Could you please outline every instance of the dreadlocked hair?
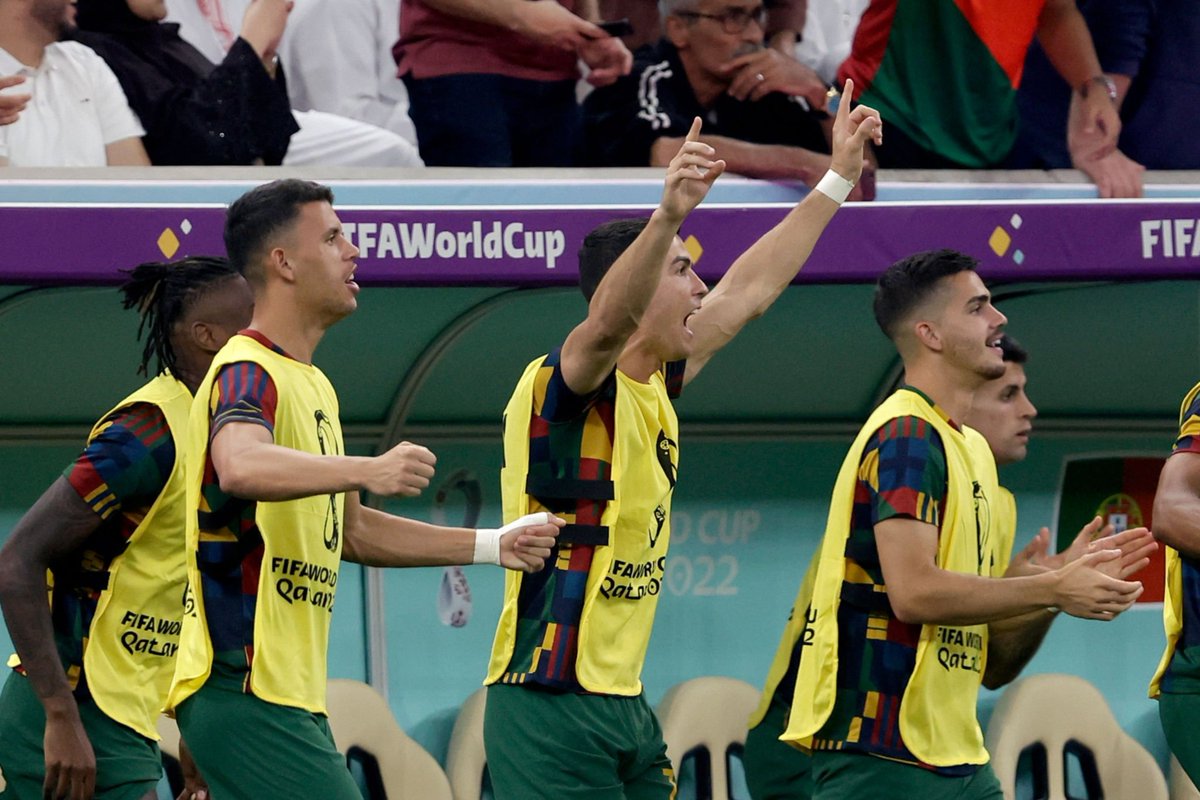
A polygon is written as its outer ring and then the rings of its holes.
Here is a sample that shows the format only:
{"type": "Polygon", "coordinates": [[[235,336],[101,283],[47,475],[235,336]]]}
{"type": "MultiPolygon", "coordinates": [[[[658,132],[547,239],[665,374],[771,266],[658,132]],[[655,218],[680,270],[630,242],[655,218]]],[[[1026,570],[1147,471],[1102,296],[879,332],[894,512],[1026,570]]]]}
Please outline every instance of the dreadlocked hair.
{"type": "Polygon", "coordinates": [[[183,259],[177,262],[146,262],[123,272],[129,276],[120,288],[124,298],[123,305],[126,309],[136,308],[141,316],[137,336],[144,344],[138,374],[147,375],[151,357],[157,357],[157,373],[166,370],[175,372],[176,356],[170,339],[175,325],[192,303],[216,283],[239,274],[226,258],[199,256],[183,259]]]}

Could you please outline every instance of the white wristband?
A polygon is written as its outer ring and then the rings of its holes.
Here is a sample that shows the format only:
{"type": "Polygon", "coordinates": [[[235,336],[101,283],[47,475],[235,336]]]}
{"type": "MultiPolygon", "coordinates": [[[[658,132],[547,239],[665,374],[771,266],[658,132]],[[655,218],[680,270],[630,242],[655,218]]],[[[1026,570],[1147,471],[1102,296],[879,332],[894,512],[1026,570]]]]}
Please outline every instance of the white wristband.
{"type": "Polygon", "coordinates": [[[500,554],[500,539],[505,535],[515,530],[532,526],[548,524],[551,516],[544,511],[523,516],[499,529],[477,529],[472,564],[486,564],[501,565],[500,554]]]}
{"type": "Polygon", "coordinates": [[[476,533],[472,564],[487,564],[500,565],[500,539],[503,534],[503,529],[477,529],[476,533]]]}
{"type": "Polygon", "coordinates": [[[814,188],[840,205],[844,202],[854,187],[853,183],[847,180],[830,168],[814,188]]]}

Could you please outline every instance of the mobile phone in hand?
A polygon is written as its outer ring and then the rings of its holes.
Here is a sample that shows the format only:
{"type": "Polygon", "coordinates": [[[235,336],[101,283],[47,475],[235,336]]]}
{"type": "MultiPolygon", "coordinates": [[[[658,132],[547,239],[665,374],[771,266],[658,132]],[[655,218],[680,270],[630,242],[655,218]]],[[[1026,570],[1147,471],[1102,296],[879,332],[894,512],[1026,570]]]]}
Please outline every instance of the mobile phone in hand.
{"type": "Polygon", "coordinates": [[[608,21],[604,21],[597,23],[598,27],[605,31],[609,35],[615,37],[621,37],[633,34],[634,30],[629,18],[623,18],[618,20],[608,21]]]}

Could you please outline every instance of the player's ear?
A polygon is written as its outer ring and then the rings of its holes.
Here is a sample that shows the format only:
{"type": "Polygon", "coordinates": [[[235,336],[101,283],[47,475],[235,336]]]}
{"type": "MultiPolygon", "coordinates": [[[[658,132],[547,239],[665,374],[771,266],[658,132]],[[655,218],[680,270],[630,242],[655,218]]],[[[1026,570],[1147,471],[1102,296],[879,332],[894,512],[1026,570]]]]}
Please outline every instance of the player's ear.
{"type": "Polygon", "coordinates": [[[910,331],[915,342],[927,349],[940,353],[944,348],[944,341],[934,323],[927,321],[918,321],[911,326],[910,331]]]}

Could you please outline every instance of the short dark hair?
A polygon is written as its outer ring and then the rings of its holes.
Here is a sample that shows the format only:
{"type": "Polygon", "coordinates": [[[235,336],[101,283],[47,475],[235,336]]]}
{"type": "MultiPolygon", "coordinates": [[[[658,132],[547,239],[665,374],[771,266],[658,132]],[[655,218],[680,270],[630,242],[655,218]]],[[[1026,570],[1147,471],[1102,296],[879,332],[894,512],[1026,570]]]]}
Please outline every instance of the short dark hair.
{"type": "Polygon", "coordinates": [[[1002,356],[1004,361],[1022,365],[1028,362],[1029,355],[1026,349],[1014,338],[1009,333],[1004,333],[1001,337],[999,344],[1002,351],[1002,356]]]}
{"type": "Polygon", "coordinates": [[[333,193],[329,187],[309,181],[294,179],[281,179],[254,188],[242,195],[227,210],[224,237],[228,257],[235,268],[250,280],[261,280],[261,270],[256,263],[269,239],[280,230],[291,224],[298,217],[300,206],[314,202],[333,203],[333,193]]]}
{"type": "Polygon", "coordinates": [[[594,229],[585,237],[578,254],[580,288],[589,303],[600,282],[614,263],[643,231],[649,222],[649,218],[629,218],[614,220],[603,224],[594,229]]]}
{"type": "Polygon", "coordinates": [[[228,260],[220,257],[198,256],[183,259],[177,262],[149,262],[141,264],[125,273],[129,276],[120,288],[125,309],[137,308],[141,319],[138,330],[138,338],[146,337],[138,373],[146,375],[151,358],[157,357],[157,372],[175,371],[176,357],[171,340],[171,335],[175,325],[193,304],[214,286],[238,275],[228,260]]]}
{"type": "Polygon", "coordinates": [[[947,249],[914,254],[890,266],[878,279],[874,295],[873,308],[877,323],[888,337],[895,340],[899,332],[899,326],[915,308],[931,296],[943,278],[968,270],[974,270],[978,264],[977,259],[963,253],[947,249]]]}

